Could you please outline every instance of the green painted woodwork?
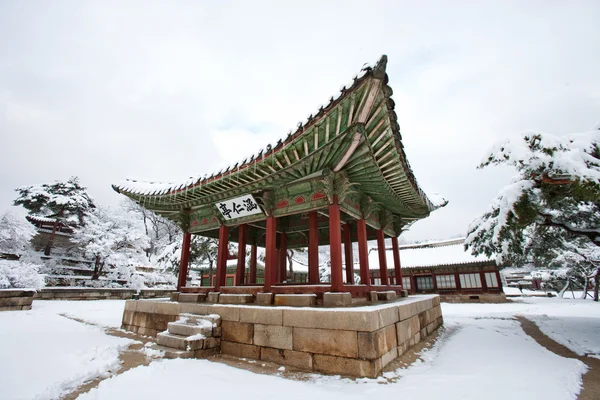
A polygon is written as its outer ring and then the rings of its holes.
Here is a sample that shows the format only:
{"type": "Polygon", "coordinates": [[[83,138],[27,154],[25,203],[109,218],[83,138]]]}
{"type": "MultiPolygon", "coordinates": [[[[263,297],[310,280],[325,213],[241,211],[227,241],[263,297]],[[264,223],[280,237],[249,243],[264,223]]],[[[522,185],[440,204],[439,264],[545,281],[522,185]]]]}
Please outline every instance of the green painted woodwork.
{"type": "MultiPolygon", "coordinates": [[[[348,89],[344,88],[340,97],[321,109],[296,131],[262,152],[215,175],[187,186],[183,185],[165,192],[131,189],[127,187],[113,186],[118,191],[137,201],[143,206],[175,222],[190,232],[214,237],[219,225],[224,223],[233,227],[246,222],[256,231],[249,236],[260,243],[266,215],[255,215],[224,222],[214,203],[246,194],[253,194],[267,215],[271,214],[278,218],[278,229],[289,230],[291,246],[304,245],[306,234],[303,223],[306,212],[315,210],[326,213],[328,204],[337,199],[343,212],[342,220],[350,222],[356,218],[365,218],[371,230],[382,228],[388,236],[397,236],[409,223],[427,216],[435,208],[418,186],[405,157],[393,102],[385,71],[384,58],[374,69],[369,70],[348,89]]],[[[328,241],[328,235],[324,234],[324,240],[328,241]]]]}

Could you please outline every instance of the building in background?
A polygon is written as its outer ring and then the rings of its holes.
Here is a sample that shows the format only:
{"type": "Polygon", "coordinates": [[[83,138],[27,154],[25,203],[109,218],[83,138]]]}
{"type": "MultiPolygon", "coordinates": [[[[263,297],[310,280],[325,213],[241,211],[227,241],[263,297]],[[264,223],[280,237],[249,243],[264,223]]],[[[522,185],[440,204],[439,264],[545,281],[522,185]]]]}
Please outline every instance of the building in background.
{"type": "MultiPolygon", "coordinates": [[[[452,302],[457,301],[505,301],[500,274],[495,261],[483,255],[475,256],[464,249],[464,238],[454,239],[399,246],[402,269],[402,287],[412,293],[439,293],[442,297],[442,301],[452,302]]],[[[376,285],[380,283],[379,271],[371,270],[371,284],[376,285]]],[[[392,262],[394,255],[393,248],[386,248],[386,254],[388,262],[392,262]]],[[[369,255],[374,261],[379,257],[377,249],[373,248],[369,255]]],[[[391,279],[397,281],[394,271],[390,270],[391,279]]]]}

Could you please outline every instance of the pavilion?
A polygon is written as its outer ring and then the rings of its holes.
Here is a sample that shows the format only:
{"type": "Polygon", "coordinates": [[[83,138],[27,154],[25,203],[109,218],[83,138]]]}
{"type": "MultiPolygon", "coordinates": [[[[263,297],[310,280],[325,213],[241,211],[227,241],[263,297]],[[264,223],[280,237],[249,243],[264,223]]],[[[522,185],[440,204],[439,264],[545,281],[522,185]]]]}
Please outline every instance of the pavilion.
{"type": "Polygon", "coordinates": [[[339,98],[333,98],[285,138],[238,163],[209,176],[195,177],[179,183],[163,183],[128,180],[113,186],[114,190],[131,198],[144,207],[177,223],[184,231],[178,286],[179,292],[264,293],[287,294],[338,292],[350,292],[353,297],[365,297],[371,290],[402,291],[398,237],[408,226],[444,204],[433,204],[418,185],[404,152],[394,103],[386,72],[387,58],[385,54],[374,67],[364,67],[361,77],[355,77],[352,86],[342,88],[339,98]],[[187,273],[191,234],[217,238],[219,244],[214,287],[185,287],[187,273]],[[308,283],[290,283],[286,276],[285,259],[288,248],[308,248],[308,283]],[[378,241],[380,284],[376,286],[370,284],[367,240],[378,241]],[[226,274],[229,242],[238,242],[236,287],[226,287],[226,274]],[[330,245],[331,278],[329,283],[319,283],[319,245],[330,245]],[[344,273],[342,254],[346,260],[352,260],[352,242],[358,242],[361,284],[355,284],[351,262],[344,273]],[[264,283],[256,284],[257,245],[265,248],[264,283]],[[394,285],[388,278],[388,269],[384,241],[390,237],[394,254],[394,285]],[[250,272],[246,274],[246,246],[250,246],[250,272]]]}

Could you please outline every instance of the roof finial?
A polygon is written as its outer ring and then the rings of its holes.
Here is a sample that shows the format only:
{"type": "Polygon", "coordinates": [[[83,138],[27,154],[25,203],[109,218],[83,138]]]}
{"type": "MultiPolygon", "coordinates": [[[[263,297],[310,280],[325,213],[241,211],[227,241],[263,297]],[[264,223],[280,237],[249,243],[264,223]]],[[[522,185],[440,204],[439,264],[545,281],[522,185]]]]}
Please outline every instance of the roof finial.
{"type": "Polygon", "coordinates": [[[387,59],[387,55],[384,54],[376,65],[373,70],[373,74],[374,78],[379,79],[384,79],[386,74],[387,59]]]}

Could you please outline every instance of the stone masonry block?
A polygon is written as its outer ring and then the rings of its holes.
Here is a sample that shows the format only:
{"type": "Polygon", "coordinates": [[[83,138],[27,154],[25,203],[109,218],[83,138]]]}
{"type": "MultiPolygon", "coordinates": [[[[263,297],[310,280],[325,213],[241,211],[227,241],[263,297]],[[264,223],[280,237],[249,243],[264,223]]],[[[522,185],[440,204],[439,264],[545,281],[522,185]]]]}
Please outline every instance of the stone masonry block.
{"type": "Polygon", "coordinates": [[[283,325],[283,310],[274,308],[247,308],[245,307],[240,309],[240,322],[255,323],[259,324],[272,325],[283,325]]]}
{"type": "Polygon", "coordinates": [[[398,308],[397,304],[393,304],[392,306],[384,308],[377,310],[378,317],[380,322],[380,327],[385,327],[393,324],[399,321],[399,317],[398,308]]]}
{"type": "Polygon", "coordinates": [[[162,314],[150,314],[148,318],[148,326],[159,331],[166,330],[169,322],[172,322],[178,319],[178,315],[162,314]]]}
{"type": "Polygon", "coordinates": [[[291,350],[274,349],[263,347],[261,350],[261,360],[267,361],[272,363],[294,367],[299,369],[311,371],[313,366],[312,359],[312,355],[309,353],[299,352],[291,350]]]}
{"type": "Polygon", "coordinates": [[[137,303],[136,307],[136,311],[140,312],[149,313],[153,313],[155,308],[156,303],[155,301],[143,300],[138,300],[137,303]]]}
{"type": "Polygon", "coordinates": [[[241,358],[247,358],[259,360],[260,358],[260,347],[252,345],[237,343],[226,341],[221,341],[221,353],[241,358]]]}
{"type": "Polygon", "coordinates": [[[206,298],[206,294],[200,293],[180,293],[178,298],[178,302],[193,303],[195,303],[204,302],[206,298]]]}
{"type": "Polygon", "coordinates": [[[33,297],[6,297],[4,298],[0,298],[0,306],[28,306],[32,305],[33,297]]]}
{"type": "Polygon", "coordinates": [[[207,349],[211,348],[215,348],[220,346],[220,340],[219,338],[212,337],[204,339],[204,346],[203,348],[207,349]]]}
{"type": "MultiPolygon", "coordinates": [[[[207,358],[218,354],[219,353],[219,349],[218,347],[215,347],[211,348],[207,348],[196,350],[194,352],[194,358],[200,359],[205,358],[207,358]]],[[[182,358],[184,357],[179,357],[182,358]]]]}
{"type": "Polygon", "coordinates": [[[219,298],[220,292],[209,292],[207,296],[206,301],[209,303],[217,303],[219,302],[219,298]]]}
{"type": "Polygon", "coordinates": [[[414,315],[411,319],[402,321],[396,324],[397,340],[398,345],[402,344],[410,340],[413,335],[419,332],[418,317],[414,315]]]}
{"type": "Polygon", "coordinates": [[[15,290],[0,290],[0,298],[11,297],[20,297],[25,295],[24,291],[22,290],[17,289],[15,290]]]}
{"type": "Polygon", "coordinates": [[[369,292],[368,293],[368,300],[372,302],[376,302],[380,299],[378,299],[378,295],[377,291],[371,291],[369,292]]]}
{"type": "Polygon", "coordinates": [[[392,349],[397,347],[396,325],[391,325],[374,332],[358,332],[358,357],[362,359],[368,359],[373,360],[381,357],[392,349]]]}
{"type": "Polygon", "coordinates": [[[126,310],[123,312],[122,323],[124,325],[133,325],[133,323],[134,311],[130,311],[126,310]]]}
{"type": "Polygon", "coordinates": [[[253,344],[254,324],[226,321],[222,321],[222,339],[225,341],[248,344],[253,344]]]}
{"type": "Polygon", "coordinates": [[[348,376],[375,378],[382,369],[380,360],[362,360],[324,355],[315,354],[313,358],[313,369],[316,371],[328,374],[336,374],[348,376]]]}
{"type": "Polygon", "coordinates": [[[137,309],[137,302],[139,301],[133,300],[126,300],[125,305],[125,311],[136,311],[137,309]]]}
{"type": "Polygon", "coordinates": [[[254,344],[261,346],[280,349],[286,349],[290,350],[293,348],[292,343],[292,327],[256,324],[254,327],[254,344]]]}
{"type": "Polygon", "coordinates": [[[397,348],[398,352],[398,356],[402,356],[410,347],[409,342],[404,342],[406,343],[400,344],[397,348]]]}
{"type": "Polygon", "coordinates": [[[400,302],[398,307],[399,319],[401,321],[405,320],[411,317],[416,313],[416,309],[415,308],[414,303],[406,303],[400,302]]]}
{"type": "Polygon", "coordinates": [[[249,304],[253,303],[253,298],[252,294],[220,294],[219,299],[219,303],[224,304],[249,304]]]}
{"type": "Polygon", "coordinates": [[[136,311],[133,316],[133,321],[132,325],[140,327],[146,327],[146,326],[148,319],[148,313],[136,311]]]}
{"type": "Polygon", "coordinates": [[[201,326],[183,323],[173,322],[168,322],[168,331],[173,334],[189,337],[197,334],[201,334],[207,337],[212,336],[213,328],[209,326],[201,326]]]}
{"type": "Polygon", "coordinates": [[[273,304],[274,293],[257,293],[256,296],[256,303],[262,305],[269,305],[273,304]]]}
{"type": "Polygon", "coordinates": [[[182,313],[187,313],[191,314],[204,315],[208,313],[208,308],[209,306],[205,304],[191,303],[180,303],[179,306],[179,312],[182,313]]]}
{"type": "Polygon", "coordinates": [[[323,294],[323,307],[334,307],[347,306],[352,304],[352,297],[351,293],[342,292],[336,293],[327,292],[323,294]]]}
{"type": "Polygon", "coordinates": [[[274,301],[275,305],[280,306],[303,307],[312,307],[316,305],[316,294],[277,294],[274,301]]]}
{"type": "Polygon", "coordinates": [[[240,319],[240,307],[231,306],[227,305],[209,305],[207,311],[208,314],[215,314],[219,315],[222,321],[229,321],[238,322],[240,319]]]}
{"type": "Polygon", "coordinates": [[[383,292],[378,292],[378,300],[383,301],[391,301],[396,300],[397,296],[395,292],[393,291],[385,291],[383,292]]]}
{"type": "Polygon", "coordinates": [[[398,347],[393,347],[392,349],[383,355],[382,354],[381,360],[381,364],[382,368],[394,360],[398,357],[398,347]]]}
{"type": "Polygon", "coordinates": [[[179,304],[174,302],[155,302],[154,313],[157,314],[174,315],[178,315],[180,312],[179,304]]]}
{"type": "Polygon", "coordinates": [[[319,309],[315,310],[289,309],[283,310],[283,326],[289,326],[307,328],[328,329],[362,331],[370,332],[382,328],[378,313],[373,311],[348,310],[340,311],[342,310],[319,309]]]}
{"type": "Polygon", "coordinates": [[[358,355],[358,343],[357,332],[351,331],[345,331],[321,329],[293,328],[293,350],[305,352],[333,355],[356,358],[358,355]]]}
{"type": "Polygon", "coordinates": [[[175,302],[179,301],[179,294],[181,293],[177,292],[174,292],[170,294],[170,301],[174,301],[175,302]]]}
{"type": "Polygon", "coordinates": [[[419,319],[419,322],[421,327],[426,327],[431,322],[428,309],[427,310],[422,312],[418,315],[419,319]]]}

